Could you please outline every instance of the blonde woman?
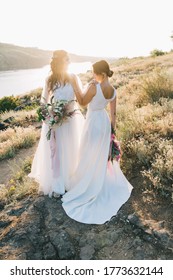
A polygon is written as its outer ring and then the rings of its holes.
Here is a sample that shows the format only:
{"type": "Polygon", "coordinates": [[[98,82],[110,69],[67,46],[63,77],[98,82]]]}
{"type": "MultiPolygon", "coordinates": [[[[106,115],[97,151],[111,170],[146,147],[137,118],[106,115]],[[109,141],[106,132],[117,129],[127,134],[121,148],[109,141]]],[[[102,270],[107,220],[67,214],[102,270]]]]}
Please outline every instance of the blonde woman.
{"type": "MultiPolygon", "coordinates": [[[[74,172],[78,161],[78,155],[81,133],[82,131],[84,119],[79,109],[76,114],[66,122],[55,129],[54,133],[51,133],[51,139],[47,141],[46,135],[48,131],[48,125],[43,122],[41,133],[41,137],[33,161],[30,175],[28,176],[35,179],[39,184],[39,192],[42,192],[46,195],[52,196],[52,194],[61,195],[69,190],[69,179],[74,172]]],[[[58,50],[53,53],[52,60],[50,64],[51,69],[51,73],[47,79],[42,94],[41,101],[45,103],[50,101],[50,100],[53,95],[55,100],[74,100],[76,99],[73,86],[73,78],[75,76],[68,73],[69,57],[68,53],[63,50],[58,50]]],[[[77,102],[72,102],[73,109],[78,109],[77,102]]]]}

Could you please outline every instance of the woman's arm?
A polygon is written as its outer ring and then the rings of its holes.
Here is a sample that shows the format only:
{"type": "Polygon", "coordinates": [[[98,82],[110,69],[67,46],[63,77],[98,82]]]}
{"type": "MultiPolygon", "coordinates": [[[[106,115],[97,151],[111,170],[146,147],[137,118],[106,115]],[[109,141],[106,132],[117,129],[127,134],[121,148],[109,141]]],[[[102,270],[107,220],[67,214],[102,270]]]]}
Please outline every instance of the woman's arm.
{"type": "Polygon", "coordinates": [[[40,102],[45,104],[46,103],[48,102],[48,78],[46,78],[44,86],[42,91],[41,98],[40,102]]]}
{"type": "Polygon", "coordinates": [[[111,120],[111,124],[114,130],[116,127],[116,96],[110,103],[110,112],[111,120]]]}
{"type": "Polygon", "coordinates": [[[77,100],[81,106],[86,106],[92,99],[95,96],[96,92],[96,86],[93,84],[90,85],[84,95],[84,92],[83,94],[80,87],[78,83],[78,81],[75,75],[74,74],[72,80],[72,84],[77,100]]]}

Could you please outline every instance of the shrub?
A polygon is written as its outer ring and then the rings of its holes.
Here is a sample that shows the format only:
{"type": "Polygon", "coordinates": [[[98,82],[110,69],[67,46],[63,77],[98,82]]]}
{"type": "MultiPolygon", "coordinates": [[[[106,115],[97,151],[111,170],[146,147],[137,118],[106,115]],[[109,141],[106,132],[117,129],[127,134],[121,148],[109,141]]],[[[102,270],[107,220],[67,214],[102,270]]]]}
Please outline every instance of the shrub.
{"type": "Polygon", "coordinates": [[[30,110],[35,108],[40,104],[40,100],[42,89],[43,88],[38,88],[26,94],[22,94],[24,95],[13,97],[15,96],[6,96],[0,99],[0,114],[4,112],[5,112],[16,109],[20,110],[24,109],[26,110],[30,110]]]}
{"type": "Polygon", "coordinates": [[[152,161],[151,166],[149,169],[142,172],[143,176],[148,178],[152,186],[161,191],[162,194],[167,196],[168,194],[173,192],[173,155],[173,141],[171,140],[166,140],[160,139],[158,145],[158,149],[156,153],[154,154],[153,152],[153,157],[152,161]]]}
{"type": "Polygon", "coordinates": [[[150,54],[152,57],[163,56],[161,55],[167,54],[161,50],[155,49],[151,51],[150,54]]]}
{"type": "Polygon", "coordinates": [[[157,69],[150,74],[146,76],[142,79],[141,88],[142,86],[144,96],[148,95],[148,101],[150,102],[154,102],[159,101],[160,98],[173,98],[173,81],[171,76],[166,72],[163,70],[157,69]]]}
{"type": "MultiPolygon", "coordinates": [[[[142,173],[144,179],[147,183],[144,187],[151,190],[154,192],[158,192],[162,195],[171,197],[171,193],[173,190],[173,162],[172,158],[173,152],[173,129],[173,99],[170,98],[170,94],[165,95],[167,97],[160,97],[157,102],[149,102],[149,96],[140,85],[140,91],[137,83],[130,83],[125,89],[118,89],[117,123],[117,135],[118,139],[122,140],[121,145],[123,153],[121,164],[122,168],[127,174],[142,173]],[[136,107],[136,101],[140,92],[142,97],[142,93],[145,93],[145,107],[141,104],[140,108],[136,107]]],[[[153,75],[151,79],[152,82],[153,75]]]]}
{"type": "Polygon", "coordinates": [[[0,99],[0,113],[7,111],[14,110],[19,104],[20,103],[18,98],[17,98],[13,96],[6,97],[6,96],[0,99]]]}
{"type": "Polygon", "coordinates": [[[158,137],[158,133],[150,136],[146,140],[143,136],[138,139],[134,138],[130,140],[123,143],[124,152],[123,154],[125,158],[124,164],[128,166],[128,162],[130,162],[129,170],[133,171],[136,168],[143,176],[143,177],[148,179],[148,183],[147,188],[153,188],[155,191],[159,191],[162,195],[167,196],[171,195],[173,192],[173,142],[172,140],[161,138],[158,137]]]}

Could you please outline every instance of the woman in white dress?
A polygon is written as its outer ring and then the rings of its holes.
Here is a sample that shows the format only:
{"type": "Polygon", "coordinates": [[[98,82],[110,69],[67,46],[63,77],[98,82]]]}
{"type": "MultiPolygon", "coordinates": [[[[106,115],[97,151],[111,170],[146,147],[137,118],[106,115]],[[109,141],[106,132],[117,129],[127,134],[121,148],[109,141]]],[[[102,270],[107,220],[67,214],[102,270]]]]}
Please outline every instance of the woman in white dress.
{"type": "Polygon", "coordinates": [[[128,199],[133,188],[126,178],[123,174],[117,161],[112,162],[108,161],[108,157],[110,144],[111,130],[111,125],[115,128],[116,100],[116,92],[109,82],[109,77],[111,77],[113,73],[110,69],[108,63],[103,60],[93,64],[94,79],[99,83],[91,85],[85,95],[83,95],[79,87],[76,79],[73,81],[76,95],[79,103],[84,106],[88,104],[88,109],[83,131],[79,153],[79,159],[77,167],[69,183],[69,190],[62,198],[63,203],[62,205],[68,216],[77,221],[89,224],[102,224],[109,220],[112,216],[116,214],[119,209],[128,199]],[[110,104],[111,122],[105,108],[108,103],[110,104]]]}
{"type": "MultiPolygon", "coordinates": [[[[82,132],[84,118],[79,110],[77,110],[74,116],[60,126],[56,128],[54,132],[51,133],[51,139],[47,141],[46,135],[48,131],[48,125],[43,122],[41,133],[41,137],[33,161],[30,175],[28,176],[35,179],[39,184],[39,192],[42,192],[46,195],[52,196],[53,193],[57,195],[64,194],[66,190],[69,190],[69,178],[74,172],[78,159],[78,155],[81,132],[82,132]]],[[[72,76],[67,72],[69,63],[69,58],[68,53],[62,50],[54,51],[51,63],[51,74],[46,80],[45,86],[42,93],[41,102],[45,103],[49,102],[53,94],[55,100],[68,100],[68,101],[76,99],[72,83],[72,76]]],[[[76,102],[72,102],[72,109],[79,109],[76,102]]]]}

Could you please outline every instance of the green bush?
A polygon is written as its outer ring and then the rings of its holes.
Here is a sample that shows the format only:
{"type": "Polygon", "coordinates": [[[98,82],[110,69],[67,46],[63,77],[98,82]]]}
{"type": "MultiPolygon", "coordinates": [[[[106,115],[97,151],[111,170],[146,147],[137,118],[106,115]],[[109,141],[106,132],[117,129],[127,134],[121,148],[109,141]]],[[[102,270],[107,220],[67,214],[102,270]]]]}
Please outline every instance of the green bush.
{"type": "Polygon", "coordinates": [[[13,96],[6,97],[6,96],[0,99],[0,113],[7,111],[14,110],[18,105],[19,107],[20,102],[18,98],[16,98],[13,96]]]}
{"type": "Polygon", "coordinates": [[[167,54],[161,50],[155,49],[151,51],[150,54],[152,57],[163,56],[161,55],[167,54]]]}

